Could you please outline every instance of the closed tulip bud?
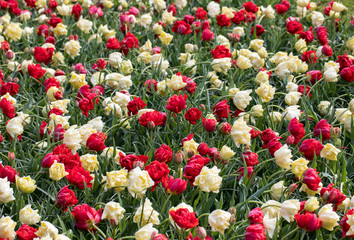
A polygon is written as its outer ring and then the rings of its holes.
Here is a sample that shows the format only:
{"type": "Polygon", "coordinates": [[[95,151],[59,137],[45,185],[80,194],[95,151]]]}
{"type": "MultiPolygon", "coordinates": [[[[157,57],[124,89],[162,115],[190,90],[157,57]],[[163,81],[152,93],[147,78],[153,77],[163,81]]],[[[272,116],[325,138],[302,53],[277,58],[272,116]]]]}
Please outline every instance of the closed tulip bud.
{"type": "Polygon", "coordinates": [[[18,83],[19,82],[19,78],[17,77],[16,77],[12,79],[13,84],[14,83],[18,83]]]}
{"type": "Polygon", "coordinates": [[[174,161],[178,164],[182,163],[184,158],[184,154],[182,150],[181,150],[179,151],[178,151],[174,158],[174,161]]]}
{"type": "Polygon", "coordinates": [[[234,215],[236,215],[236,208],[232,207],[228,209],[228,212],[234,215]]]}
{"type": "Polygon", "coordinates": [[[147,10],[146,6],[143,4],[140,8],[141,11],[144,12],[147,10]]]}
{"type": "Polygon", "coordinates": [[[323,200],[323,202],[327,202],[327,201],[329,198],[329,194],[327,191],[323,194],[322,198],[323,200]]]}
{"type": "Polygon", "coordinates": [[[13,51],[9,50],[6,52],[6,58],[9,60],[13,60],[15,57],[15,55],[13,51]]]}
{"type": "Polygon", "coordinates": [[[199,106],[200,110],[201,112],[202,110],[202,112],[206,110],[206,108],[204,104],[200,104],[200,108],[199,106]]]}
{"type": "Polygon", "coordinates": [[[7,82],[12,82],[12,79],[14,79],[10,76],[9,75],[6,79],[7,82]]]}
{"type": "Polygon", "coordinates": [[[12,152],[8,152],[8,161],[10,161],[10,162],[15,160],[15,154],[12,152]]]}
{"type": "Polygon", "coordinates": [[[139,167],[141,170],[144,166],[144,162],[139,161],[135,161],[133,164],[133,168],[139,167]]]}
{"type": "Polygon", "coordinates": [[[232,225],[236,222],[236,218],[235,215],[232,214],[230,217],[230,225],[232,225]]]}
{"type": "Polygon", "coordinates": [[[331,137],[335,139],[339,137],[341,134],[341,129],[338,127],[332,127],[330,131],[330,133],[331,137]]]}
{"type": "Polygon", "coordinates": [[[230,124],[226,122],[225,122],[221,124],[220,124],[218,129],[219,133],[224,134],[222,135],[227,135],[231,133],[231,128],[232,128],[230,124]]]}
{"type": "Polygon", "coordinates": [[[196,236],[201,239],[205,239],[207,235],[207,233],[204,227],[198,227],[196,231],[196,236]]]}
{"type": "Polygon", "coordinates": [[[155,123],[152,121],[148,121],[147,126],[147,128],[151,130],[155,128],[155,123]]]}
{"type": "Polygon", "coordinates": [[[291,184],[288,188],[288,194],[292,193],[293,192],[297,189],[298,185],[297,185],[293,183],[294,184],[291,184]]]}

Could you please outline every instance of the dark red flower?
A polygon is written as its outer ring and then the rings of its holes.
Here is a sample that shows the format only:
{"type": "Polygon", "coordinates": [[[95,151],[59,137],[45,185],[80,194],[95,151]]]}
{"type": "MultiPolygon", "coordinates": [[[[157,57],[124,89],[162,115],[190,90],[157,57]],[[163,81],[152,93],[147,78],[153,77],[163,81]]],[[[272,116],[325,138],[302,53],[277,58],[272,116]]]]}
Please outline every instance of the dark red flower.
{"type": "Polygon", "coordinates": [[[35,47],[33,55],[37,62],[41,63],[45,63],[47,65],[52,61],[52,57],[55,50],[53,48],[49,48],[35,47]]]}
{"type": "Polygon", "coordinates": [[[138,114],[138,111],[144,108],[144,107],[148,105],[139,97],[134,97],[134,99],[130,101],[127,105],[128,113],[129,116],[138,114]]]}
{"type": "Polygon", "coordinates": [[[258,158],[258,154],[254,152],[248,151],[246,151],[242,153],[240,157],[241,160],[244,160],[247,166],[253,166],[259,164],[258,158]]]}
{"type": "Polygon", "coordinates": [[[106,148],[104,141],[106,140],[107,136],[103,133],[99,131],[96,132],[98,133],[94,133],[90,135],[86,142],[86,145],[88,149],[96,151],[101,151],[106,148]]]}
{"type": "Polygon", "coordinates": [[[139,117],[139,122],[142,126],[146,127],[153,128],[156,126],[162,125],[164,126],[166,121],[164,115],[158,111],[154,110],[156,111],[145,112],[147,113],[142,114],[140,118],[139,117]]]}
{"type": "Polygon", "coordinates": [[[224,135],[229,135],[231,132],[232,127],[231,126],[229,123],[225,122],[224,122],[220,124],[218,129],[219,133],[223,134],[224,135]]]}
{"type": "Polygon", "coordinates": [[[261,139],[263,142],[263,148],[266,148],[266,146],[272,139],[277,138],[278,138],[277,134],[271,129],[269,128],[267,129],[262,131],[261,134],[261,139]]]}
{"type": "Polygon", "coordinates": [[[278,14],[283,14],[287,12],[289,8],[287,5],[280,3],[281,4],[277,4],[276,3],[275,8],[278,14]]]}
{"type": "Polygon", "coordinates": [[[173,176],[170,176],[168,180],[168,183],[166,187],[165,188],[168,194],[178,195],[182,193],[186,189],[187,185],[187,181],[183,180],[184,179],[178,178],[174,179],[173,176]]]}
{"type": "Polygon", "coordinates": [[[68,207],[76,205],[78,202],[78,200],[75,194],[72,190],[68,188],[68,185],[62,188],[61,188],[56,197],[56,202],[58,207],[61,208],[62,208],[63,211],[67,211],[68,207]]]}
{"type": "Polygon", "coordinates": [[[209,29],[204,29],[202,33],[202,40],[205,41],[213,41],[214,39],[214,33],[209,29]]]}
{"type": "Polygon", "coordinates": [[[232,12],[234,13],[234,17],[230,20],[235,24],[238,25],[242,23],[242,22],[246,20],[245,15],[246,11],[245,10],[241,10],[237,12],[232,12]]]}
{"type": "Polygon", "coordinates": [[[246,228],[245,235],[245,240],[266,240],[267,238],[265,234],[265,228],[263,224],[252,224],[246,228]]]}
{"type": "Polygon", "coordinates": [[[207,17],[207,11],[205,11],[202,7],[198,7],[195,14],[196,18],[201,20],[205,20],[207,17]]]}
{"type": "Polygon", "coordinates": [[[218,120],[221,121],[223,117],[224,118],[228,118],[230,115],[230,106],[227,104],[228,100],[224,100],[219,102],[213,107],[213,113],[217,115],[218,116],[218,120]]]}
{"type": "Polygon", "coordinates": [[[307,160],[313,160],[314,156],[319,156],[320,152],[324,147],[321,143],[321,142],[315,139],[305,139],[301,144],[299,148],[299,150],[307,160]]]}
{"type": "Polygon", "coordinates": [[[322,224],[321,220],[317,217],[315,213],[312,213],[306,212],[301,214],[299,213],[295,214],[295,216],[294,217],[299,228],[303,229],[309,232],[312,232],[317,230],[321,228],[322,224]]]}
{"type": "Polygon", "coordinates": [[[149,157],[144,155],[138,155],[138,156],[133,154],[125,155],[125,156],[121,153],[119,153],[120,159],[120,166],[130,171],[136,167],[136,166],[140,166],[141,167],[146,164],[147,161],[149,157]]]}
{"type": "Polygon", "coordinates": [[[39,237],[35,234],[37,231],[37,229],[27,225],[25,222],[16,232],[16,237],[17,235],[18,240],[34,240],[32,239],[39,237]]]}
{"type": "Polygon", "coordinates": [[[190,123],[195,125],[197,120],[199,120],[201,117],[201,111],[197,108],[190,108],[190,110],[189,108],[185,114],[185,119],[189,121],[190,123]]]}
{"type": "Polygon", "coordinates": [[[92,187],[92,183],[91,182],[93,178],[92,177],[89,171],[84,171],[86,170],[82,167],[75,166],[71,169],[66,169],[66,171],[70,174],[66,176],[66,177],[70,183],[74,184],[74,185],[80,189],[85,189],[85,182],[88,188],[92,187]]]}
{"type": "Polygon", "coordinates": [[[42,77],[43,77],[46,72],[46,70],[42,69],[40,65],[41,64],[29,64],[27,68],[29,75],[34,78],[38,80],[42,77]]]}
{"type": "Polygon", "coordinates": [[[323,74],[320,70],[311,70],[313,71],[308,71],[306,74],[307,78],[309,79],[312,84],[314,84],[319,80],[322,78],[323,74]]]}
{"type": "Polygon", "coordinates": [[[160,162],[168,163],[172,160],[173,154],[173,152],[168,145],[164,144],[162,144],[160,148],[156,149],[154,153],[154,159],[160,162]]]}
{"type": "Polygon", "coordinates": [[[311,88],[308,86],[303,85],[299,85],[297,91],[298,89],[298,92],[302,93],[303,96],[305,94],[307,96],[312,97],[312,94],[310,93],[309,92],[311,88]]]}
{"type": "Polygon", "coordinates": [[[7,180],[13,183],[17,182],[16,181],[16,176],[17,174],[18,176],[18,172],[16,175],[16,171],[16,170],[12,168],[13,167],[6,165],[8,166],[3,166],[0,162],[0,178],[7,178],[7,180]]]}
{"type": "Polygon", "coordinates": [[[316,56],[316,51],[312,50],[311,51],[307,51],[303,53],[301,60],[309,64],[316,63],[316,62],[318,59],[317,54],[316,56]]]}
{"type": "Polygon", "coordinates": [[[71,14],[75,16],[74,17],[76,18],[77,21],[79,19],[82,13],[82,8],[80,4],[76,4],[72,7],[72,11],[71,14]]]}
{"type": "Polygon", "coordinates": [[[353,64],[353,61],[347,56],[349,55],[343,54],[345,55],[341,55],[337,57],[337,61],[336,62],[340,64],[340,70],[341,72],[344,68],[349,67],[353,64]]]}
{"type": "Polygon", "coordinates": [[[75,223],[76,228],[80,230],[89,231],[94,231],[96,226],[101,220],[102,213],[102,209],[99,209],[98,211],[86,204],[82,204],[84,205],[79,205],[75,206],[72,212],[71,212],[76,222],[75,223]]]}
{"type": "Polygon", "coordinates": [[[289,122],[288,126],[288,130],[290,134],[294,137],[294,141],[291,143],[296,145],[305,135],[305,131],[304,126],[302,123],[301,124],[297,118],[294,118],[289,122]]]}
{"type": "Polygon", "coordinates": [[[187,95],[173,95],[173,96],[169,98],[166,107],[166,109],[171,111],[175,113],[179,113],[184,109],[186,108],[186,103],[187,95]]]}
{"type": "Polygon", "coordinates": [[[263,34],[265,30],[264,29],[262,25],[258,24],[257,24],[255,28],[253,27],[251,30],[251,35],[255,34],[254,33],[254,29],[256,29],[256,36],[259,37],[263,34]]]}
{"type": "Polygon", "coordinates": [[[346,199],[346,197],[339,189],[335,188],[333,188],[334,184],[332,183],[327,186],[328,187],[323,187],[320,192],[320,194],[325,204],[329,204],[330,203],[334,205],[334,209],[336,212],[337,207],[346,199]]]}
{"type": "Polygon", "coordinates": [[[268,151],[272,157],[274,157],[274,153],[282,147],[282,144],[276,139],[278,138],[274,138],[268,142],[267,147],[268,151]]]}
{"type": "Polygon", "coordinates": [[[261,208],[258,207],[253,209],[249,212],[247,217],[250,222],[250,224],[263,224],[264,213],[262,212],[261,208]]]}
{"type": "Polygon", "coordinates": [[[5,98],[3,98],[0,102],[0,107],[3,113],[6,117],[10,118],[10,119],[15,117],[16,115],[15,107],[11,101],[10,101],[5,98]]]}
{"type": "Polygon", "coordinates": [[[342,79],[348,82],[353,82],[354,80],[354,65],[351,65],[353,66],[343,68],[340,72],[340,77],[341,75],[342,79]]]}
{"type": "Polygon", "coordinates": [[[342,238],[349,237],[347,238],[351,238],[354,237],[354,234],[350,235],[347,236],[346,234],[349,230],[351,226],[347,223],[348,219],[348,216],[350,216],[354,214],[354,209],[349,209],[351,210],[348,210],[346,214],[343,217],[340,222],[340,226],[342,227],[342,238]]]}
{"type": "Polygon", "coordinates": [[[302,39],[303,39],[308,43],[312,42],[314,40],[313,29],[311,26],[308,31],[304,31],[299,34],[299,38],[302,39]]]}
{"type": "Polygon", "coordinates": [[[321,179],[318,175],[318,172],[315,170],[317,169],[309,168],[304,172],[303,179],[303,181],[307,186],[310,190],[315,191],[316,191],[319,189],[321,181],[321,179]]]}
{"type": "Polygon", "coordinates": [[[138,48],[139,46],[139,42],[137,38],[130,32],[128,32],[125,37],[123,41],[124,45],[130,49],[133,48],[138,48]]]}
{"type": "Polygon", "coordinates": [[[108,39],[107,43],[106,45],[107,49],[117,49],[121,48],[122,45],[121,44],[118,40],[119,39],[117,39],[113,37],[113,38],[108,39]]]}
{"type": "Polygon", "coordinates": [[[226,16],[226,14],[220,14],[222,15],[217,15],[216,19],[217,21],[217,25],[221,27],[227,27],[231,26],[231,19],[226,16]]]}
{"type": "Polygon", "coordinates": [[[202,118],[202,122],[204,129],[208,132],[213,132],[215,130],[217,123],[218,122],[214,119],[202,118]]]}
{"type": "Polygon", "coordinates": [[[323,46],[321,52],[323,54],[328,57],[334,56],[333,55],[333,49],[327,44],[323,46]]]}
{"type": "Polygon", "coordinates": [[[207,144],[203,142],[204,143],[199,144],[198,148],[197,149],[197,150],[201,156],[205,156],[209,154],[210,149],[207,144]]]}
{"type": "Polygon", "coordinates": [[[321,45],[325,45],[328,44],[327,30],[324,26],[320,26],[315,28],[317,36],[318,39],[321,45]]]}
{"type": "Polygon", "coordinates": [[[11,82],[7,82],[3,84],[2,84],[0,88],[0,95],[6,95],[4,94],[9,93],[10,95],[14,95],[18,93],[20,86],[16,83],[11,82]]]}
{"type": "Polygon", "coordinates": [[[320,137],[321,136],[322,136],[322,140],[329,140],[331,138],[330,131],[332,127],[330,124],[328,124],[326,119],[321,119],[316,125],[314,129],[314,136],[320,137]]]}
{"type": "Polygon", "coordinates": [[[187,208],[180,208],[175,211],[174,210],[170,210],[169,213],[172,218],[177,225],[181,228],[186,229],[190,229],[195,227],[198,226],[199,222],[197,218],[196,217],[194,212],[190,212],[187,208]]]}
{"type": "Polygon", "coordinates": [[[249,2],[245,2],[243,5],[246,11],[249,12],[256,13],[258,12],[258,8],[257,5],[250,1],[249,2]]]}
{"type": "Polygon", "coordinates": [[[214,59],[225,58],[231,58],[232,55],[231,54],[228,48],[227,48],[223,45],[218,45],[215,49],[211,49],[211,53],[214,59]]]}
{"type": "Polygon", "coordinates": [[[197,154],[190,158],[184,169],[184,174],[183,176],[187,178],[192,186],[194,186],[195,177],[199,175],[204,165],[205,166],[208,162],[209,164],[210,159],[197,154]]]}
{"type": "Polygon", "coordinates": [[[158,184],[159,183],[161,182],[164,188],[165,187],[167,186],[168,179],[168,175],[170,171],[170,170],[166,164],[167,163],[156,161],[154,161],[145,167],[145,169],[149,174],[149,175],[154,182],[154,185],[151,190],[154,191],[158,184]]]}
{"type": "Polygon", "coordinates": [[[173,26],[171,28],[172,32],[175,32],[182,35],[186,35],[192,33],[191,27],[192,26],[184,21],[178,20],[176,21],[175,21],[173,26]]]}
{"type": "Polygon", "coordinates": [[[301,34],[299,33],[303,32],[303,27],[301,23],[297,20],[291,20],[290,22],[289,20],[286,26],[287,30],[290,34],[301,34]]]}

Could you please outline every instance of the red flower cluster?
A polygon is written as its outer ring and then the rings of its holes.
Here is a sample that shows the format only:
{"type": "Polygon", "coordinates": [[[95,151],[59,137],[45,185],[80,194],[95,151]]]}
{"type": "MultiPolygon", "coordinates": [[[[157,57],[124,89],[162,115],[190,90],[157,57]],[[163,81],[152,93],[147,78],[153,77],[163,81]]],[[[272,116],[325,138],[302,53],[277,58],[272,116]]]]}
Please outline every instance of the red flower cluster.
{"type": "Polygon", "coordinates": [[[214,59],[227,58],[231,58],[232,55],[231,54],[228,48],[227,48],[223,45],[219,45],[214,49],[215,50],[211,49],[211,53],[214,59]]]}
{"type": "Polygon", "coordinates": [[[197,218],[196,217],[194,212],[190,212],[187,208],[180,208],[175,211],[173,210],[169,211],[169,213],[176,224],[181,228],[186,229],[190,229],[195,227],[198,226],[199,222],[197,218]]]}
{"type": "Polygon", "coordinates": [[[72,212],[71,212],[76,222],[75,223],[76,228],[87,231],[94,231],[95,229],[94,225],[95,226],[101,221],[102,211],[104,209],[99,209],[98,211],[86,204],[82,204],[84,205],[79,205],[75,206],[72,212]]]}

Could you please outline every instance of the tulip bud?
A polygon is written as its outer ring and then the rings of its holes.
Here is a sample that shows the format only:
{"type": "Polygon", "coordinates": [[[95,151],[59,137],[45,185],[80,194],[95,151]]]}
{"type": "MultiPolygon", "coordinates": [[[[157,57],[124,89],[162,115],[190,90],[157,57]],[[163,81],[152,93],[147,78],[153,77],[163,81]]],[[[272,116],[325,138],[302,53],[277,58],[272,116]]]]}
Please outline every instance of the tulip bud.
{"type": "Polygon", "coordinates": [[[109,219],[109,221],[110,225],[114,227],[118,225],[118,223],[117,219],[113,218],[109,219]]]}
{"type": "Polygon", "coordinates": [[[8,161],[14,161],[15,159],[15,154],[12,152],[8,152],[8,161]]]}
{"type": "Polygon", "coordinates": [[[16,77],[12,79],[13,84],[14,83],[18,83],[19,82],[19,78],[17,77],[16,77]]]}
{"type": "Polygon", "coordinates": [[[147,8],[146,7],[144,4],[140,7],[140,10],[143,12],[145,12],[147,8]]]}
{"type": "Polygon", "coordinates": [[[151,130],[155,128],[155,123],[152,121],[148,121],[147,126],[147,128],[151,130]]]}
{"type": "Polygon", "coordinates": [[[184,158],[184,154],[182,150],[179,150],[175,156],[174,159],[174,161],[178,164],[182,163],[182,162],[184,158]]]}
{"type": "Polygon", "coordinates": [[[232,225],[236,222],[236,218],[235,215],[232,214],[230,218],[230,225],[232,225]]]}
{"type": "Polygon", "coordinates": [[[13,51],[9,50],[6,52],[6,58],[10,60],[13,60],[15,57],[15,55],[13,51]]]}
{"type": "Polygon", "coordinates": [[[121,12],[123,10],[123,6],[121,5],[119,5],[117,9],[118,12],[121,12]]]}
{"type": "Polygon", "coordinates": [[[236,215],[236,208],[232,207],[228,209],[228,212],[232,214],[232,215],[236,215]]]}
{"type": "Polygon", "coordinates": [[[229,160],[223,160],[220,162],[224,165],[227,165],[229,162],[229,160]]]}
{"type": "Polygon", "coordinates": [[[7,82],[12,82],[12,77],[10,76],[9,75],[6,79],[7,82]]]}
{"type": "Polygon", "coordinates": [[[287,137],[286,141],[287,145],[291,145],[294,144],[295,140],[295,137],[291,135],[288,137],[287,137]]]}
{"type": "Polygon", "coordinates": [[[142,169],[144,167],[144,163],[140,161],[134,161],[133,166],[133,168],[140,167],[142,169]]]}
{"type": "Polygon", "coordinates": [[[288,188],[288,194],[292,193],[293,192],[297,189],[298,185],[297,185],[293,183],[294,184],[291,184],[288,188]]]}
{"type": "Polygon", "coordinates": [[[199,107],[202,112],[203,112],[207,109],[206,108],[204,104],[200,104],[200,107],[199,107]]]}
{"type": "Polygon", "coordinates": [[[196,231],[196,236],[201,239],[205,239],[207,235],[207,233],[204,227],[198,227],[196,231]]]}
{"type": "Polygon", "coordinates": [[[323,202],[327,202],[327,201],[329,197],[329,193],[326,191],[323,195],[322,197],[323,201],[323,202]]]}
{"type": "Polygon", "coordinates": [[[341,139],[338,138],[334,140],[334,145],[339,146],[341,146],[341,139]]]}
{"type": "Polygon", "coordinates": [[[335,139],[339,137],[341,134],[341,129],[338,127],[332,127],[330,131],[330,133],[331,137],[335,139]]]}

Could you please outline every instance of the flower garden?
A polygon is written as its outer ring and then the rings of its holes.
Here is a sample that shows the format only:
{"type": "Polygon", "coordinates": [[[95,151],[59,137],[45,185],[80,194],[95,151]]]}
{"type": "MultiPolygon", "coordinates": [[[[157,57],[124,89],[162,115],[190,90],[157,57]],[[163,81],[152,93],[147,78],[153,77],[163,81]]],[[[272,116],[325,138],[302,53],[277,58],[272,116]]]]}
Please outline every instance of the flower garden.
{"type": "Polygon", "coordinates": [[[279,239],[341,239],[354,237],[354,84],[354,13],[351,1],[269,0],[262,1],[220,0],[148,0],[0,0],[0,157],[0,240],[110,240],[123,239],[152,240],[183,239],[187,240],[236,239],[254,240],[279,239]]]}

